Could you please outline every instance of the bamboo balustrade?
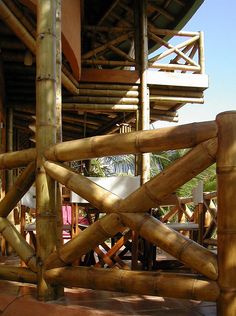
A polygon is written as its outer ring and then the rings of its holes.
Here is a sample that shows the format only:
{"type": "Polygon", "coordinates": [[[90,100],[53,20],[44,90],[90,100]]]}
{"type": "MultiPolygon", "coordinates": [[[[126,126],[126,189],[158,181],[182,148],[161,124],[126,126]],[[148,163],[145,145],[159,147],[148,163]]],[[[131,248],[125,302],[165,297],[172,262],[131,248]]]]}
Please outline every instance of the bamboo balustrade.
{"type": "MultiPolygon", "coordinates": [[[[113,29],[114,36],[107,44],[102,43],[82,56],[82,62],[93,63],[93,56],[97,55],[96,63],[112,65],[121,64],[134,64],[139,71],[140,83],[131,87],[118,85],[97,85],[82,83],[79,88],[70,77],[62,73],[62,81],[72,94],[78,94],[65,102],[67,106],[75,109],[94,110],[101,104],[100,110],[112,111],[114,106],[119,110],[136,111],[140,121],[139,131],[127,134],[98,136],[55,144],[57,139],[61,141],[61,104],[60,75],[61,61],[59,57],[56,65],[56,29],[56,4],[60,6],[60,1],[39,0],[37,11],[37,42],[33,36],[26,21],[20,23],[13,2],[0,2],[0,16],[29,49],[37,55],[36,148],[0,154],[0,169],[10,169],[27,166],[0,204],[0,231],[28,268],[10,267],[0,267],[0,278],[37,284],[39,299],[46,300],[55,299],[63,286],[76,286],[97,289],[123,291],[146,295],[160,295],[171,297],[213,301],[218,301],[218,315],[234,315],[236,311],[236,280],[235,273],[236,239],[235,235],[236,227],[234,194],[235,190],[235,166],[236,112],[218,114],[216,121],[190,124],[157,130],[144,131],[147,125],[149,105],[146,76],[147,62],[144,55],[147,50],[147,35],[159,45],[163,45],[168,49],[152,59],[152,66],[161,70],[204,73],[203,37],[202,33],[177,32],[157,29],[147,24],[144,2],[137,0],[142,18],[140,25],[140,55],[133,57],[123,53],[115,46],[128,39],[133,39],[134,27],[113,29]],[[142,185],[126,198],[122,199],[67,167],[63,162],[126,154],[142,154],[182,148],[192,148],[189,152],[158,175],[149,180],[143,171],[142,185]],[[189,199],[179,199],[179,204],[160,220],[155,219],[148,211],[161,205],[170,198],[179,187],[217,161],[218,189],[218,210],[205,200],[202,206],[211,214],[211,220],[200,238],[210,239],[217,223],[217,255],[213,252],[162,223],[173,217],[179,208],[179,221],[184,213],[189,221],[193,220],[193,212],[183,205],[189,203],[189,199]],[[120,239],[113,249],[104,244],[107,239],[126,230],[132,230],[146,240],[168,252],[195,272],[188,275],[152,273],[119,269],[105,269],[72,267],[80,258],[91,250],[95,250],[112,267],[112,257],[124,242],[125,238],[120,239]],[[63,229],[58,212],[60,205],[55,189],[56,185],[55,180],[83,197],[105,215],[85,229],[63,246],[60,242],[60,233],[63,229]],[[34,181],[36,177],[36,227],[37,249],[33,249],[6,218],[34,181]],[[129,60],[120,61],[99,59],[101,53],[110,48],[121,57],[129,60]],[[176,46],[167,43],[166,38],[172,36],[191,37],[176,46]],[[162,64],[158,62],[174,53],[176,55],[170,64],[162,64]],[[103,245],[107,253],[102,254],[98,244],[103,245]],[[184,64],[179,64],[180,59],[184,60],[184,64]],[[56,90],[58,99],[56,104],[56,90]]],[[[165,91],[155,91],[152,97],[154,101],[167,102],[173,97],[165,91]]],[[[186,96],[179,91],[174,101],[183,102],[190,98],[190,93],[186,96]]],[[[100,25],[96,28],[86,26],[93,31],[110,31],[100,25]]],[[[193,98],[201,98],[197,91],[191,91],[193,98]]],[[[170,110],[165,116],[176,117],[176,113],[170,110]]],[[[116,256],[116,262],[125,268],[120,258],[116,256]]],[[[158,107],[155,115],[163,115],[158,107]]],[[[125,239],[130,239],[130,232],[125,239]]],[[[118,4],[116,0],[112,7],[118,4]]],[[[165,16],[171,20],[171,15],[165,16]]]]}

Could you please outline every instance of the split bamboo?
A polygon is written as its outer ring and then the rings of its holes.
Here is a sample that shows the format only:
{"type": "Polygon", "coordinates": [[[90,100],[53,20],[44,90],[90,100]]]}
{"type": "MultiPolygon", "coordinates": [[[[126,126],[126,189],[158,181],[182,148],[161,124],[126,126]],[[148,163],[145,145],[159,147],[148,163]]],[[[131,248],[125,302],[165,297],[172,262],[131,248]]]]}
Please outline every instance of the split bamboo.
{"type": "Polygon", "coordinates": [[[36,259],[35,253],[32,247],[30,246],[16,229],[7,219],[0,217],[0,231],[3,236],[8,242],[16,252],[19,256],[28,266],[32,271],[37,272],[36,259]]]}
{"type": "Polygon", "coordinates": [[[37,210],[36,225],[37,250],[38,276],[38,285],[37,290],[39,299],[46,300],[55,299],[57,290],[49,285],[45,280],[43,275],[45,259],[56,249],[57,239],[57,220],[55,194],[55,181],[47,176],[43,166],[44,160],[43,152],[48,147],[56,143],[56,1],[52,0],[39,0],[37,6],[37,56],[36,85],[36,139],[37,161],[36,188],[36,206],[37,210]]]}
{"type": "Polygon", "coordinates": [[[66,142],[53,146],[45,151],[46,158],[53,161],[69,161],[99,157],[134,153],[153,152],[193,147],[199,143],[216,136],[217,130],[216,123],[213,121],[211,122],[193,123],[180,126],[164,128],[158,130],[142,131],[134,132],[126,134],[109,135],[99,136],[78,140],[66,142]]]}
{"type": "Polygon", "coordinates": [[[37,280],[37,276],[34,272],[27,268],[11,266],[7,265],[0,265],[0,279],[3,280],[14,281],[16,282],[36,284],[37,280]]]}
{"type": "Polygon", "coordinates": [[[80,267],[66,267],[62,268],[58,268],[46,271],[45,274],[48,281],[54,284],[62,284],[68,287],[79,287],[100,290],[116,291],[144,295],[152,295],[188,299],[210,301],[216,301],[219,295],[219,289],[216,282],[207,280],[196,276],[184,274],[132,271],[117,269],[107,269],[80,267]]]}
{"type": "Polygon", "coordinates": [[[106,240],[121,231],[122,232],[125,228],[121,222],[121,217],[117,214],[109,214],[89,226],[78,235],[62,246],[58,251],[53,253],[47,258],[46,263],[46,268],[49,269],[56,267],[64,266],[68,264],[72,263],[77,259],[81,258],[81,256],[87,253],[106,240]]]}
{"type": "Polygon", "coordinates": [[[29,149],[18,151],[0,154],[0,169],[10,169],[14,168],[23,167],[25,166],[36,159],[36,152],[35,148],[30,148],[32,149],[29,149]]]}
{"type": "Polygon", "coordinates": [[[218,313],[223,316],[227,316],[236,314],[236,277],[235,273],[236,265],[235,259],[236,253],[236,215],[235,211],[236,205],[235,197],[236,183],[236,149],[235,145],[236,135],[236,111],[220,113],[216,118],[219,130],[218,137],[219,142],[217,160],[217,171],[218,195],[217,199],[218,207],[217,219],[218,223],[217,235],[218,245],[219,284],[220,290],[220,296],[218,302],[218,313]]]}
{"type": "Polygon", "coordinates": [[[33,162],[28,165],[28,166],[22,173],[15,182],[14,185],[9,190],[5,196],[0,202],[0,217],[7,217],[16,205],[33,184],[35,180],[35,163],[33,162]]]}

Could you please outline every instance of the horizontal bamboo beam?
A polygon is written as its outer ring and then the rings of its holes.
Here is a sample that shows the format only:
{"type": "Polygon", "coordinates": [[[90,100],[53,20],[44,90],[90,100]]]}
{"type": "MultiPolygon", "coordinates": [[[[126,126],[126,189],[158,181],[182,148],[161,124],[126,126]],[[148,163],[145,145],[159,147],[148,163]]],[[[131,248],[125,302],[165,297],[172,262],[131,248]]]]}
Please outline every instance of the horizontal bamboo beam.
{"type": "Polygon", "coordinates": [[[180,31],[166,29],[162,29],[154,27],[154,26],[149,24],[147,29],[153,33],[160,35],[178,36],[187,37],[192,37],[199,36],[199,32],[196,32],[180,31]]]}
{"type": "Polygon", "coordinates": [[[162,96],[151,96],[150,98],[150,102],[154,102],[152,103],[159,102],[167,102],[184,103],[192,103],[203,104],[204,102],[204,98],[184,97],[180,97],[162,96]]]}
{"type": "Polygon", "coordinates": [[[118,84],[106,83],[88,83],[84,82],[80,83],[79,84],[79,90],[82,89],[87,89],[104,90],[116,90],[131,91],[135,91],[139,90],[139,86],[137,85],[118,84]]]}
{"type": "Polygon", "coordinates": [[[122,134],[98,136],[84,139],[61,143],[51,147],[45,153],[46,159],[54,161],[69,161],[99,157],[117,155],[136,153],[155,152],[192,147],[203,141],[216,136],[217,128],[214,121],[209,122],[193,123],[180,126],[164,128],[158,130],[140,131],[126,134],[122,134]]]}
{"type": "Polygon", "coordinates": [[[164,70],[178,70],[189,71],[198,72],[202,69],[201,68],[200,66],[193,66],[177,64],[167,64],[153,63],[149,63],[149,67],[152,68],[164,70]]]}
{"type": "Polygon", "coordinates": [[[82,95],[89,96],[109,97],[133,97],[135,98],[139,96],[139,92],[136,90],[130,90],[132,91],[126,90],[117,90],[103,89],[83,88],[79,88],[79,93],[82,97],[82,95]]]}
{"type": "Polygon", "coordinates": [[[135,97],[98,97],[82,96],[78,95],[80,96],[74,96],[66,98],[63,99],[63,103],[70,102],[82,103],[86,103],[110,104],[129,104],[134,105],[132,104],[138,105],[139,103],[139,98],[135,97]]]}
{"type": "Polygon", "coordinates": [[[81,60],[82,64],[87,65],[100,65],[117,66],[134,66],[136,65],[135,62],[127,61],[121,61],[105,60],[95,60],[91,59],[89,60],[83,59],[81,60]]]}
{"type": "Polygon", "coordinates": [[[35,180],[35,168],[36,164],[33,162],[28,165],[28,166],[17,179],[14,184],[9,190],[5,196],[0,202],[0,217],[7,217],[16,205],[33,184],[35,180]]]}
{"type": "Polygon", "coordinates": [[[75,237],[65,244],[57,251],[51,254],[46,260],[46,269],[50,269],[56,267],[64,266],[68,264],[72,263],[77,259],[84,255],[109,238],[112,237],[119,232],[124,230],[125,228],[121,222],[121,217],[117,214],[109,214],[91,225],[81,232],[75,237]]]}
{"type": "Polygon", "coordinates": [[[134,28],[132,27],[111,27],[101,26],[87,25],[83,25],[82,28],[87,31],[98,32],[107,32],[112,33],[121,32],[134,31],[134,28]]]}
{"type": "Polygon", "coordinates": [[[126,104],[101,104],[91,103],[93,104],[85,103],[63,103],[63,111],[100,111],[119,112],[132,112],[138,110],[138,105],[126,104]]]}
{"type": "Polygon", "coordinates": [[[36,256],[34,251],[32,247],[27,243],[23,237],[16,229],[7,219],[0,217],[0,232],[3,236],[9,243],[19,256],[28,266],[32,271],[37,272],[36,260],[36,256]]]}
{"type": "Polygon", "coordinates": [[[53,284],[60,284],[69,287],[75,287],[88,288],[96,290],[118,291],[121,292],[143,295],[153,295],[167,297],[179,298],[209,301],[216,301],[219,295],[219,289],[216,282],[203,279],[196,276],[183,274],[162,273],[154,272],[132,271],[117,269],[108,269],[80,267],[65,267],[45,271],[45,276],[47,280],[53,284]]]}
{"type": "Polygon", "coordinates": [[[0,279],[3,280],[13,281],[17,282],[26,283],[36,284],[37,282],[37,277],[36,273],[27,268],[21,267],[12,266],[6,265],[0,265],[0,279]]]}
{"type": "Polygon", "coordinates": [[[35,148],[32,148],[28,149],[19,151],[11,152],[0,154],[0,169],[10,169],[22,167],[26,166],[28,164],[36,159],[36,152],[35,148]]]}

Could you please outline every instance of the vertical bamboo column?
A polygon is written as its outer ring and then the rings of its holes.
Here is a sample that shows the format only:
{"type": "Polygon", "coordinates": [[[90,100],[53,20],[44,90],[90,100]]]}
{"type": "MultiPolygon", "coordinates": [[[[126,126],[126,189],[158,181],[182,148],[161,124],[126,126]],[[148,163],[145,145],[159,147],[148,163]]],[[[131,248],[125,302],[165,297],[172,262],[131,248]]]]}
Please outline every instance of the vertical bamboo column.
{"type": "Polygon", "coordinates": [[[218,198],[218,213],[217,217],[218,223],[218,256],[219,278],[220,296],[218,302],[218,315],[227,316],[236,315],[236,259],[236,198],[235,200],[236,185],[236,111],[220,113],[217,117],[216,121],[218,125],[218,149],[217,164],[218,198]]]}
{"type": "MultiPolygon", "coordinates": [[[[149,130],[150,114],[149,97],[149,93],[147,85],[147,80],[148,58],[148,46],[147,23],[147,1],[139,0],[138,3],[138,7],[140,19],[140,42],[139,40],[140,46],[140,104],[140,130],[149,130]]],[[[148,181],[150,172],[150,153],[145,153],[141,155],[141,185],[148,181]]]]}
{"type": "Polygon", "coordinates": [[[204,33],[202,32],[200,32],[199,43],[199,58],[200,72],[201,74],[205,74],[205,63],[204,46],[204,33]]]}
{"type": "Polygon", "coordinates": [[[36,200],[37,216],[36,220],[37,240],[38,283],[38,298],[44,300],[54,299],[56,296],[56,289],[47,284],[44,278],[44,262],[48,255],[54,251],[56,247],[56,233],[55,190],[55,181],[48,177],[43,166],[44,160],[43,152],[48,147],[56,142],[56,115],[55,111],[56,107],[56,1],[52,0],[39,0],[37,4],[37,25],[36,58],[37,62],[36,83],[36,139],[37,161],[36,188],[36,200]]]}

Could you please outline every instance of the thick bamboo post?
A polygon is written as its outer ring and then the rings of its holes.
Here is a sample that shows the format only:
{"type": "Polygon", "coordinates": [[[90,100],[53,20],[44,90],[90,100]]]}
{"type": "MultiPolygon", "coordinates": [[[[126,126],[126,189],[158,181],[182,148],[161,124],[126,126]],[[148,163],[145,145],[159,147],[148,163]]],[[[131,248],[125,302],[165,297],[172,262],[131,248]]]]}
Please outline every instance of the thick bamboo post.
{"type": "Polygon", "coordinates": [[[124,230],[125,228],[121,222],[121,217],[117,214],[110,214],[95,222],[84,230],[77,236],[65,244],[56,252],[55,252],[49,256],[46,262],[46,268],[49,269],[54,267],[63,266],[69,264],[78,259],[83,255],[87,253],[103,242],[107,239],[114,236],[117,233],[124,230]]]}
{"type": "Polygon", "coordinates": [[[37,276],[36,273],[27,268],[11,266],[7,265],[0,265],[0,278],[1,280],[5,280],[19,282],[27,283],[36,284],[37,280],[37,276]]]}
{"type": "MultiPolygon", "coordinates": [[[[174,127],[162,128],[158,130],[140,131],[124,134],[97,136],[84,139],[70,141],[61,143],[51,147],[45,151],[45,155],[48,160],[57,161],[69,161],[86,159],[98,157],[136,153],[154,152],[192,147],[208,139],[215,137],[217,133],[217,128],[215,122],[202,122],[200,123],[193,123],[174,127]]],[[[1,165],[1,154],[0,156],[0,167],[1,165]]]]}
{"type": "Polygon", "coordinates": [[[7,217],[15,206],[29,189],[31,187],[35,180],[35,162],[31,162],[28,166],[22,173],[15,182],[14,185],[9,190],[3,199],[0,203],[0,217],[7,217]]]}
{"type": "Polygon", "coordinates": [[[10,169],[14,168],[23,167],[27,165],[31,162],[36,159],[36,152],[35,148],[30,148],[32,149],[29,149],[18,151],[7,153],[0,154],[0,169],[10,169]]]}
{"type": "MultiPolygon", "coordinates": [[[[11,108],[8,109],[7,118],[7,152],[12,152],[13,150],[13,109],[11,108]]],[[[13,178],[13,171],[8,169],[7,174],[6,189],[7,193],[12,186],[14,181],[13,178]]]]}
{"type": "Polygon", "coordinates": [[[218,237],[218,254],[219,278],[220,296],[218,302],[218,314],[223,316],[236,315],[236,276],[235,272],[236,268],[236,263],[235,259],[236,255],[236,215],[235,211],[236,207],[235,195],[236,185],[236,149],[235,145],[236,139],[236,111],[220,113],[216,119],[219,128],[218,139],[219,142],[217,160],[217,169],[218,195],[217,199],[218,203],[218,210],[217,217],[218,227],[217,231],[218,237]]]}
{"type": "Polygon", "coordinates": [[[45,280],[43,275],[44,269],[44,260],[56,249],[57,237],[57,223],[55,193],[55,181],[46,175],[43,165],[44,160],[43,153],[45,149],[56,142],[56,117],[55,113],[56,107],[56,2],[52,0],[39,0],[37,4],[37,38],[36,45],[37,66],[36,77],[36,138],[37,160],[36,191],[36,201],[37,215],[36,219],[37,243],[37,260],[39,269],[38,276],[38,298],[44,300],[54,299],[56,296],[56,289],[52,288],[45,280]]]}
{"type": "Polygon", "coordinates": [[[9,243],[19,256],[29,267],[32,271],[36,272],[37,270],[35,253],[33,249],[25,240],[21,235],[16,229],[7,219],[0,217],[0,232],[9,243]]]}
{"type": "Polygon", "coordinates": [[[217,283],[191,275],[166,273],[150,272],[133,271],[117,269],[108,269],[79,267],[65,267],[63,268],[58,268],[46,271],[45,275],[48,281],[56,284],[58,283],[68,287],[76,287],[89,288],[99,290],[117,291],[142,295],[151,295],[199,300],[210,301],[216,301],[219,295],[219,289],[217,283]]]}

